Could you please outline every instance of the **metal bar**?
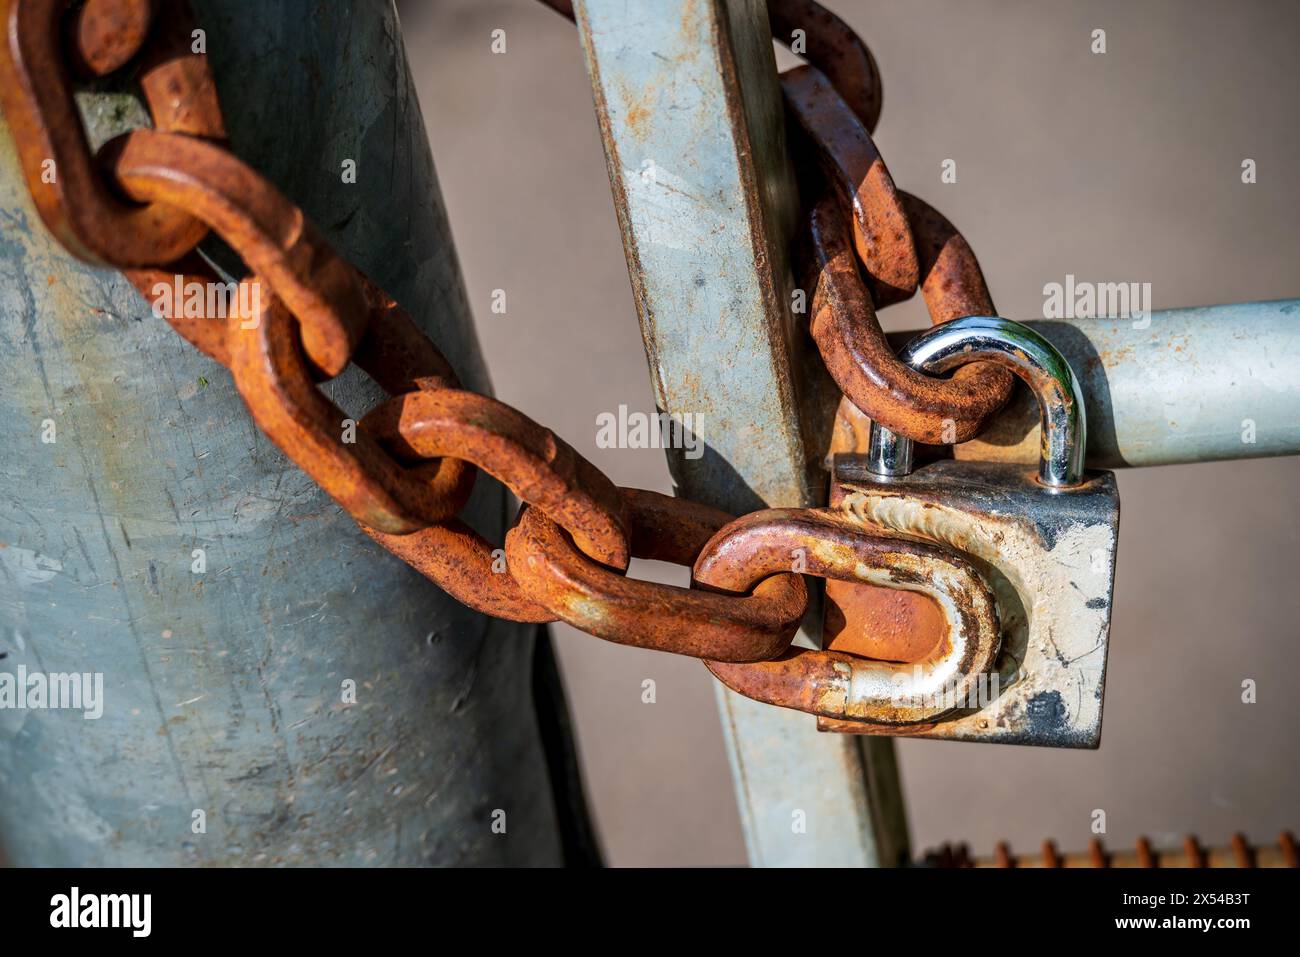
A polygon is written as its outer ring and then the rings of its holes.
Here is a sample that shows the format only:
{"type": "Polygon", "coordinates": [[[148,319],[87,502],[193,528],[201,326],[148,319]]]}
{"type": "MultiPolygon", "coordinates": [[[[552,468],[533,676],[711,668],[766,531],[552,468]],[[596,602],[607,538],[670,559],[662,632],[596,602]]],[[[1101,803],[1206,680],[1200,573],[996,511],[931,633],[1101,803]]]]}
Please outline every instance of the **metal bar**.
{"type": "MultiPolygon", "coordinates": [[[[1300,454],[1300,299],[1156,311],[1146,319],[1082,319],[1027,322],[1062,351],[1080,378],[1086,398],[1088,429],[1087,464],[1094,468],[1138,467],[1300,454]]],[[[1026,391],[1020,390],[982,437],[957,447],[955,457],[991,461],[1035,462],[1039,453],[1038,414],[1026,391]]]]}
{"type": "MultiPolygon", "coordinates": [[[[737,513],[763,507],[823,504],[824,474],[817,469],[833,416],[819,361],[804,361],[807,338],[798,333],[790,305],[793,287],[787,253],[797,214],[796,190],[786,154],[782,107],[765,5],[759,0],[667,0],[654,4],[629,4],[622,0],[578,0],[576,11],[657,402],[661,410],[692,424],[706,451],[694,460],[670,449],[669,468],[682,495],[737,513]]],[[[895,862],[905,854],[906,838],[891,744],[815,733],[804,715],[758,704],[719,688],[719,699],[750,860],[757,865],[870,865],[895,862]]]]}

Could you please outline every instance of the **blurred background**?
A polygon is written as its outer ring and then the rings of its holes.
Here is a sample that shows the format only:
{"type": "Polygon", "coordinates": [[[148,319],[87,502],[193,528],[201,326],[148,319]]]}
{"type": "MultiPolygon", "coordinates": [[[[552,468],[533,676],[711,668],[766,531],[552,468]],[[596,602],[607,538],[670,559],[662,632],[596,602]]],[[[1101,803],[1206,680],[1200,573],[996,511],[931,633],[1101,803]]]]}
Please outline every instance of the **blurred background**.
{"type": "MultiPolygon", "coordinates": [[[[1044,283],[1078,279],[1151,282],[1154,308],[1300,296],[1300,184],[1296,181],[1299,6],[1283,2],[944,0],[829,0],[828,4],[867,40],[881,68],[885,106],[875,138],[898,184],[940,207],[971,241],[1003,316],[1041,318],[1044,283]],[[940,163],[957,161],[958,183],[940,183],[940,163]],[[1245,157],[1257,161],[1258,183],[1240,182],[1245,157]],[[1090,53],[1092,30],[1106,30],[1107,53],[1090,53]]],[[[1094,753],[921,741],[898,742],[914,853],[953,839],[986,856],[1000,838],[1027,852],[1050,836],[1063,851],[1086,848],[1094,808],[1106,809],[1108,846],[1121,847],[1145,832],[1157,846],[1175,846],[1188,831],[1217,846],[1238,830],[1263,843],[1300,824],[1300,771],[1296,762],[1300,701],[1288,683],[1299,665],[1300,458],[1125,471],[1119,476],[1123,506],[1102,747],[1094,753]],[[1242,681],[1257,681],[1258,703],[1242,704],[1242,681]]],[[[653,412],[653,399],[576,29],[530,0],[407,0],[399,3],[407,48],[495,393],[554,430],[619,484],[672,491],[661,451],[597,449],[595,416],[619,408],[653,412]],[[495,29],[506,30],[506,53],[490,52],[495,29]],[[495,289],[506,290],[506,314],[490,310],[495,289]]],[[[616,646],[554,626],[598,833],[612,865],[738,865],[746,859],[710,677],[696,661],[616,646]],[[641,682],[657,682],[657,704],[641,703],[641,682]]],[[[920,328],[928,322],[919,298],[882,314],[886,328],[920,328]]],[[[685,572],[634,567],[633,573],[685,584],[685,572]]]]}

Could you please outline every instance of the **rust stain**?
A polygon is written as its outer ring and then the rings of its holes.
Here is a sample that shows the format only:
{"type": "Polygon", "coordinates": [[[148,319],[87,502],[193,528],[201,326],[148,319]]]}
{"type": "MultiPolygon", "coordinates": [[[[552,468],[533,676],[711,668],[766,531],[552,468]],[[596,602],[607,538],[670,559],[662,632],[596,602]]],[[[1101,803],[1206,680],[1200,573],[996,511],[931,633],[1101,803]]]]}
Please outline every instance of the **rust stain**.
{"type": "Polygon", "coordinates": [[[828,580],[825,588],[824,645],[826,649],[877,660],[896,662],[918,662],[930,656],[947,637],[947,623],[937,603],[929,595],[857,583],[828,580]]]}

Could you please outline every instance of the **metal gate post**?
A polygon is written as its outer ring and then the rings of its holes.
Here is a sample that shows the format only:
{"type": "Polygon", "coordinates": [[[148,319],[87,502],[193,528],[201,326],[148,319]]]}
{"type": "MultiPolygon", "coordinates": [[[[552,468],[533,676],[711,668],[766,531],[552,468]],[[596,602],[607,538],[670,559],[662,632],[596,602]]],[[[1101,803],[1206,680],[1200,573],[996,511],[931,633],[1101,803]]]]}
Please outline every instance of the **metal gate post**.
{"type": "MultiPolygon", "coordinates": [[[[805,357],[806,338],[796,334],[788,250],[797,214],[797,194],[786,153],[783,113],[765,4],[760,0],[667,0],[652,4],[629,4],[622,0],[578,0],[576,10],[658,407],[678,419],[689,413],[706,451],[694,460],[670,449],[668,465],[682,495],[739,513],[762,507],[824,505],[824,476],[819,467],[833,410],[816,356],[805,357]]],[[[891,741],[816,733],[803,715],[754,703],[719,686],[719,701],[750,860],[755,865],[861,866],[893,863],[906,853],[906,834],[891,741]]]]}
{"type": "MultiPolygon", "coordinates": [[[[474,614],[368,539],[336,505],[255,428],[227,373],[176,335],[116,271],[92,268],[70,258],[43,227],[28,197],[7,130],[0,130],[0,414],[5,430],[0,461],[0,672],[102,673],[102,716],[91,720],[76,710],[0,710],[0,856],[15,866],[557,864],[561,847],[532,695],[533,628],[474,614]]],[[[392,3],[312,4],[201,0],[197,6],[234,150],[300,204],[337,249],[403,303],[475,391],[489,389],[392,3]],[[340,176],[355,161],[355,182],[340,176]]],[[[481,476],[465,517],[498,540],[507,515],[501,487],[481,476]]],[[[377,399],[377,389],[353,369],[327,386],[334,400],[357,417],[377,399]]],[[[87,100],[92,131],[101,140],[130,103],[98,93],[87,100]]]]}

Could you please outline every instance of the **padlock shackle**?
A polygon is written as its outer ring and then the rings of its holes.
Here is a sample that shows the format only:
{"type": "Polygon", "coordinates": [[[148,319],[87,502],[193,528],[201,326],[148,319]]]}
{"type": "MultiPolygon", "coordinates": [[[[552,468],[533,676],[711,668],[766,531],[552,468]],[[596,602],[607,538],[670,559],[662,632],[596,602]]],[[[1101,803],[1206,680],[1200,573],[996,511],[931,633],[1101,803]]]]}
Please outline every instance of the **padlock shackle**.
{"type": "MultiPolygon", "coordinates": [[[[1081,387],[1067,360],[1047,339],[1025,325],[996,316],[969,316],[938,325],[909,341],[898,358],[919,372],[942,373],[971,362],[986,361],[1007,367],[1028,384],[1038,401],[1043,438],[1038,481],[1050,488],[1067,488],[1079,485],[1083,479],[1086,442],[1086,412],[1081,387]]],[[[896,476],[908,474],[912,468],[912,441],[873,422],[867,468],[877,475],[896,476]]]]}

